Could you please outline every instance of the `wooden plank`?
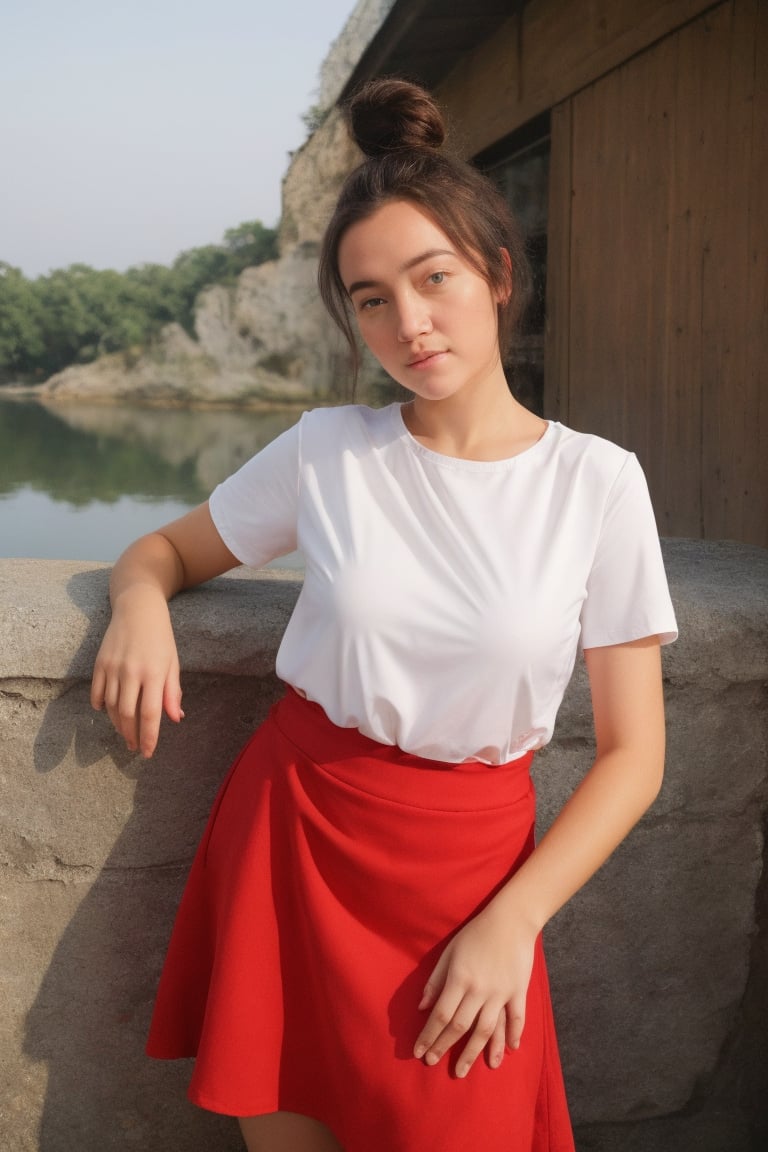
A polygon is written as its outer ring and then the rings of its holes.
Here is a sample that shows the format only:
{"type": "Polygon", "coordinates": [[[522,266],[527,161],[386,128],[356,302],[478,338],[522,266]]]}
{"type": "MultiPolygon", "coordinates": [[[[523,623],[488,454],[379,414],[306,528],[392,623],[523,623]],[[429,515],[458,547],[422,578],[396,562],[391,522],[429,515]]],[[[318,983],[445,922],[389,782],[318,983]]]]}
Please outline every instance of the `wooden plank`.
{"type": "Polygon", "coordinates": [[[747,388],[746,403],[752,427],[751,455],[745,470],[744,486],[748,496],[744,503],[743,527],[739,538],[768,548],[768,3],[761,0],[757,5],[754,40],[754,74],[751,165],[748,208],[747,313],[749,320],[745,339],[747,351],[745,377],[747,388]]]}
{"type": "Polygon", "coordinates": [[[594,0],[590,3],[564,3],[560,0],[535,0],[526,8],[525,51],[526,72],[525,86],[532,99],[540,99],[552,89],[566,87],[570,93],[575,93],[699,16],[714,5],[712,0],[617,0],[594,0]],[[556,40],[556,53],[549,41],[556,40]]]}
{"type": "MultiPolygon", "coordinates": [[[[727,523],[737,509],[731,506],[732,455],[738,434],[738,410],[743,402],[743,358],[736,344],[744,298],[742,289],[745,277],[737,272],[742,259],[746,268],[746,206],[743,198],[750,157],[744,155],[744,141],[731,138],[734,125],[733,71],[730,59],[734,34],[735,6],[732,2],[696,29],[700,64],[706,66],[708,90],[716,98],[709,100],[706,126],[708,149],[701,188],[706,214],[705,244],[702,253],[702,313],[701,317],[703,418],[702,423],[702,535],[706,538],[728,537],[727,523]],[[739,166],[735,181],[730,178],[728,168],[738,158],[739,166]],[[734,394],[723,395],[729,384],[734,394]],[[735,195],[735,205],[728,200],[735,195]]],[[[747,132],[747,145],[751,146],[751,132],[747,132]]],[[[743,131],[743,121],[735,126],[743,131]]]]}
{"type": "Polygon", "coordinates": [[[696,355],[699,346],[698,259],[690,251],[696,249],[695,232],[687,191],[680,192],[679,137],[689,131],[679,123],[680,36],[672,36],[584,91],[573,100],[573,180],[570,372],[570,419],[573,426],[597,432],[637,452],[647,473],[661,532],[668,534],[699,535],[700,440],[699,389],[696,355]]]}
{"type": "Polygon", "coordinates": [[[702,378],[704,413],[702,440],[704,471],[703,502],[704,536],[712,538],[733,538],[768,545],[768,507],[766,501],[766,440],[764,387],[768,344],[764,288],[768,229],[764,157],[758,151],[765,146],[764,128],[755,125],[767,115],[763,86],[763,108],[755,106],[757,69],[765,70],[765,57],[755,51],[758,40],[758,5],[755,0],[736,0],[731,6],[729,28],[712,28],[718,39],[719,114],[713,128],[717,135],[718,169],[708,186],[712,213],[703,278],[702,336],[705,371],[702,378]],[[755,287],[763,280],[762,310],[755,287]]]}
{"type": "Polygon", "coordinates": [[[621,246],[615,254],[620,277],[617,293],[620,303],[618,327],[614,337],[620,344],[621,370],[618,383],[623,397],[623,443],[638,454],[647,476],[662,532],[669,533],[669,464],[676,457],[668,441],[668,353],[667,338],[670,294],[667,272],[670,235],[669,219],[674,155],[673,109],[677,69],[676,36],[669,36],[620,70],[623,138],[621,246]]]}
{"type": "Polygon", "coordinates": [[[551,110],[551,140],[548,203],[547,285],[544,359],[544,416],[569,424],[570,268],[572,176],[571,171],[571,102],[567,101],[551,110]]]}
{"type": "Polygon", "coordinates": [[[517,17],[513,17],[502,25],[497,34],[473,53],[469,53],[436,88],[436,93],[454,128],[454,140],[462,153],[467,156],[475,155],[532,117],[521,115],[518,101],[516,64],[518,52],[517,44],[518,24],[517,17]]]}
{"type": "Polygon", "coordinates": [[[719,7],[579,94],[572,102],[572,205],[570,228],[569,423],[599,433],[637,451],[646,470],[662,534],[743,540],[768,545],[768,464],[766,378],[768,359],[768,51],[768,24],[765,0],[726,0],[719,7]]]}
{"type": "Polygon", "coordinates": [[[621,268],[617,258],[622,246],[623,189],[621,183],[623,120],[619,96],[620,81],[618,71],[582,93],[572,104],[572,172],[569,421],[578,430],[592,431],[618,441],[623,441],[623,400],[617,387],[622,353],[617,336],[621,322],[620,282],[621,268]]]}
{"type": "Polygon", "coordinates": [[[571,104],[567,101],[552,110],[550,122],[550,166],[548,192],[547,259],[544,346],[544,372],[543,409],[546,416],[568,423],[570,272],[571,161],[571,104]]]}
{"type": "Polygon", "coordinates": [[[534,0],[525,6],[522,23],[522,50],[519,54],[518,19],[513,15],[486,44],[466,56],[436,89],[441,100],[459,127],[466,154],[476,154],[533,118],[561,102],[713,6],[712,0],[594,0],[589,5],[576,0],[534,0]],[[523,75],[518,75],[518,56],[522,59],[523,75]]]}
{"type": "MultiPolygon", "coordinates": [[[[704,353],[702,341],[702,272],[708,246],[712,209],[707,189],[717,167],[716,138],[711,129],[721,95],[718,84],[707,80],[707,71],[714,66],[709,15],[680,31],[674,38],[676,83],[671,114],[673,130],[673,165],[669,191],[669,246],[665,269],[667,324],[664,338],[667,352],[664,415],[664,443],[665,461],[663,530],[670,535],[700,537],[704,534],[702,449],[704,353]]],[[[729,19],[727,2],[714,15],[715,24],[722,31],[729,19]]]]}

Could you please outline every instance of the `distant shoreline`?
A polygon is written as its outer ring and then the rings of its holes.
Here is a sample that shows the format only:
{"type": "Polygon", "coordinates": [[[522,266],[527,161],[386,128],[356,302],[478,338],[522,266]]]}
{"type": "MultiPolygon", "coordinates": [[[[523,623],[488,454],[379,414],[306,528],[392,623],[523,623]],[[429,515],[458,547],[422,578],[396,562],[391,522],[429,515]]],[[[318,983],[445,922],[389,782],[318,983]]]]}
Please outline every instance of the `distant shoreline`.
{"type": "Polygon", "coordinates": [[[251,397],[238,400],[232,398],[219,400],[206,399],[140,396],[132,397],[124,393],[116,396],[101,395],[63,396],[59,398],[51,394],[42,394],[43,385],[8,384],[0,386],[0,399],[11,402],[32,401],[51,408],[88,405],[97,405],[107,407],[130,406],[154,409],[178,410],[257,411],[263,412],[304,410],[309,407],[333,406],[338,401],[330,401],[326,398],[305,396],[262,398],[251,397]]]}

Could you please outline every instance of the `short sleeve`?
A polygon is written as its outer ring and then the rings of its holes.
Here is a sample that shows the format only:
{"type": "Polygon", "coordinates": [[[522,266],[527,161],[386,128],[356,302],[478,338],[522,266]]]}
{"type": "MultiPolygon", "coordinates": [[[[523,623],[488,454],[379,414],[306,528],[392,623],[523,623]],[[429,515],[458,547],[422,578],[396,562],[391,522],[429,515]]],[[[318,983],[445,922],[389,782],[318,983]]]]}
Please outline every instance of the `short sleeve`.
{"type": "Polygon", "coordinates": [[[677,639],[677,625],[667,583],[656,525],[645,476],[635,455],[629,454],[608,495],[595,554],[587,582],[587,593],[581,614],[581,645],[584,649],[624,643],[650,635],[659,635],[662,644],[669,643],[677,639]]]}
{"type": "Polygon", "coordinates": [[[255,568],[296,549],[298,504],[300,435],[300,421],[269,444],[215,489],[209,499],[210,512],[216,528],[227,547],[243,563],[255,568]]]}

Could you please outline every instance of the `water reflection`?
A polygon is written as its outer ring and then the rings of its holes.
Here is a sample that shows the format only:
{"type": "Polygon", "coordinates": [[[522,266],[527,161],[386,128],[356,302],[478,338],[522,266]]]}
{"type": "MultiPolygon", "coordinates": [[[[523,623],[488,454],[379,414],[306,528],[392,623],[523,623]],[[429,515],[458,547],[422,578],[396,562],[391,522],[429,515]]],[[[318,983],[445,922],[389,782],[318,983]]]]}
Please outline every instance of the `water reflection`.
{"type": "Polygon", "coordinates": [[[33,402],[0,402],[0,556],[112,560],[130,540],[204,500],[217,483],[298,419],[299,410],[256,412],[165,410],[99,405],[74,405],[52,409],[33,402]]]}

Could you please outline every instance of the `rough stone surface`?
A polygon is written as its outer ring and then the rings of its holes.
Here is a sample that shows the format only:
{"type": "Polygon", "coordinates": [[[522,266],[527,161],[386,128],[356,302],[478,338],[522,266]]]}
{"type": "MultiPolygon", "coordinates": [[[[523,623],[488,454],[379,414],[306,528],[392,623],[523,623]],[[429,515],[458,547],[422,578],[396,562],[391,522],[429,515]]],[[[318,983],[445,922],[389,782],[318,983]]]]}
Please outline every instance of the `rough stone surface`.
{"type": "MultiPolygon", "coordinates": [[[[238,573],[176,598],[172,610],[180,648],[187,718],[180,726],[165,725],[159,751],[150,763],[129,754],[88,704],[88,676],[107,617],[107,570],[104,565],[0,560],[0,923],[0,1147],[15,1152],[81,1152],[157,1148],[173,1152],[241,1147],[232,1122],[197,1111],[185,1102],[186,1063],[155,1063],[143,1058],[143,1042],[159,968],[185,873],[218,783],[234,753],[281,690],[272,672],[275,649],[300,587],[296,573],[238,573]]],[[[665,652],[669,729],[667,781],[657,803],[604,869],[547,927],[547,944],[560,1041],[580,1152],[751,1152],[766,1134],[765,1027],[768,992],[768,897],[763,868],[768,732],[768,552],[747,546],[673,541],[664,547],[682,638],[665,652]]],[[[562,708],[556,741],[537,758],[536,778],[543,829],[591,762],[592,735],[587,683],[579,667],[562,708]]]]}
{"type": "Polygon", "coordinates": [[[154,988],[186,870],[217,787],[229,762],[281,690],[272,672],[275,649],[298,592],[296,573],[236,574],[174,601],[173,612],[183,662],[186,721],[164,727],[159,751],[149,764],[129,754],[88,702],[88,676],[107,617],[107,566],[33,561],[0,562],[0,733],[0,793],[3,797],[0,831],[0,978],[3,1008],[0,1018],[0,1148],[15,1152],[95,1152],[102,1149],[242,1149],[234,1122],[198,1111],[184,1101],[188,1066],[148,1062],[142,1052],[154,988]],[[219,616],[231,592],[237,605],[223,636],[219,616]]]}
{"type": "Polygon", "coordinates": [[[233,327],[231,302],[235,289],[218,286],[201,294],[197,308],[198,320],[210,345],[220,351],[220,355],[213,354],[205,343],[193,340],[177,323],[167,325],[160,332],[154,344],[141,351],[132,350],[104,356],[89,364],[68,367],[41,385],[20,391],[49,403],[96,400],[125,401],[163,406],[194,403],[229,406],[243,406],[306,399],[311,394],[299,380],[285,377],[265,365],[233,327]]]}
{"type": "Polygon", "coordinates": [[[347,81],[357,65],[365,49],[374,36],[394,5],[395,0],[360,0],[351,13],[343,29],[331,46],[321,68],[318,98],[318,105],[322,110],[331,107],[339,97],[347,81]]]}
{"type": "MultiPolygon", "coordinates": [[[[26,559],[0,562],[0,633],[5,641],[0,647],[0,681],[29,679],[66,683],[88,679],[109,616],[108,583],[110,569],[107,564],[26,559]]],[[[181,662],[185,671],[202,671],[238,675],[262,675],[272,670],[276,648],[299,591],[299,579],[294,571],[271,569],[255,573],[242,569],[179,596],[171,604],[181,662]],[[254,580],[260,590],[254,596],[254,580]]]]}
{"type": "Polygon", "coordinates": [[[324,123],[302,146],[294,155],[283,181],[280,237],[281,255],[283,259],[292,248],[298,245],[317,246],[321,239],[339,190],[346,175],[363,157],[349,139],[342,115],[338,109],[333,109],[328,115],[324,123]]]}
{"type": "Polygon", "coordinates": [[[243,339],[248,339],[257,351],[257,364],[260,370],[270,370],[311,395],[338,395],[345,382],[346,370],[341,338],[333,329],[319,295],[317,285],[317,244],[298,243],[285,253],[280,261],[245,270],[236,287],[233,306],[233,326],[243,339]]]}

